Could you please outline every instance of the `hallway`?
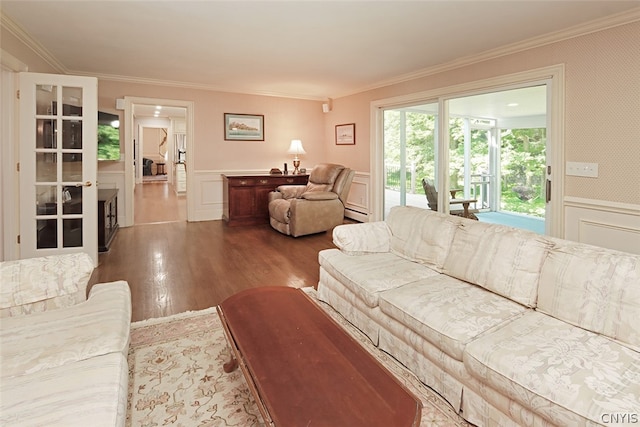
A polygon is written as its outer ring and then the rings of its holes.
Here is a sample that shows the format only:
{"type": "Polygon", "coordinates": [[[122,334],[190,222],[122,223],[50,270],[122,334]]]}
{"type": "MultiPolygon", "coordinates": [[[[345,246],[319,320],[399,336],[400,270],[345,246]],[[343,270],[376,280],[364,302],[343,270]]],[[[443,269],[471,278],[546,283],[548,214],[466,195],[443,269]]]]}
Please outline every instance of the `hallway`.
{"type": "Polygon", "coordinates": [[[150,182],[136,185],[134,192],[134,225],[182,221],[187,221],[186,202],[186,195],[177,195],[172,185],[166,182],[150,182]]]}

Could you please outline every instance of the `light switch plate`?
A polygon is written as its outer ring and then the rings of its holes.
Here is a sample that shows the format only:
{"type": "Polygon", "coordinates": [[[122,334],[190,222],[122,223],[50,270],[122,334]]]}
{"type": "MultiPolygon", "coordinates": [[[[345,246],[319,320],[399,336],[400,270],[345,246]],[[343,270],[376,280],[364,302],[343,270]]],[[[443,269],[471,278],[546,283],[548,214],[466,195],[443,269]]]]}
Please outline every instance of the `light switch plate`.
{"type": "Polygon", "coordinates": [[[566,162],[566,175],[576,176],[598,178],[598,163],[571,162],[566,162]]]}

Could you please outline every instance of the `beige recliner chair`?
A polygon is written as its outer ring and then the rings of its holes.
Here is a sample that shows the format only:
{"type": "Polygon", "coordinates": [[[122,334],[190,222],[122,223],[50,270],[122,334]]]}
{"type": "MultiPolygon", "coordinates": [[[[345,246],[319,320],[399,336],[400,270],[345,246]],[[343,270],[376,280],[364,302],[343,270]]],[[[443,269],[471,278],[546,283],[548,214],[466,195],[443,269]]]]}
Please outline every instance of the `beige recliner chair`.
{"type": "Polygon", "coordinates": [[[338,164],[319,164],[313,168],[307,185],[282,185],[269,194],[269,207],[270,223],[272,227],[280,232],[294,237],[326,231],[344,222],[344,204],[348,195],[355,171],[338,164]]]}

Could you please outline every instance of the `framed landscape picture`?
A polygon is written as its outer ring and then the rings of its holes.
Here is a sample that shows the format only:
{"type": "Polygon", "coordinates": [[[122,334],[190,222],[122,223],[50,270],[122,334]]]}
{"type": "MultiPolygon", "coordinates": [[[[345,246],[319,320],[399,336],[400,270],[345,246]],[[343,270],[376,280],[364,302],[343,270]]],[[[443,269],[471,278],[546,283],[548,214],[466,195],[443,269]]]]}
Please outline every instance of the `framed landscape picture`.
{"type": "Polygon", "coordinates": [[[264,115],[237,114],[231,113],[224,113],[225,136],[224,137],[225,140],[249,141],[264,141],[264,115]]]}
{"type": "Polygon", "coordinates": [[[355,122],[350,124],[335,125],[335,143],[338,145],[355,145],[355,122]]]}

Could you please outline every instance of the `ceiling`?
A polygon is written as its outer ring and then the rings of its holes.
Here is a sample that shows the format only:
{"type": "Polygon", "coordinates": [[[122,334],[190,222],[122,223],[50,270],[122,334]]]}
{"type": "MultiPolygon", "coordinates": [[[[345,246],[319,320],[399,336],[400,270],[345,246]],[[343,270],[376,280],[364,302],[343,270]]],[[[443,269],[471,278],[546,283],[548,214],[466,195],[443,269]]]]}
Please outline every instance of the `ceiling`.
{"type": "Polygon", "coordinates": [[[234,92],[323,100],[334,98],[424,75],[446,64],[468,62],[486,52],[531,42],[540,43],[571,34],[567,29],[639,7],[640,1],[595,0],[591,1],[536,0],[480,1],[157,1],[21,1],[0,0],[3,25],[15,34],[35,46],[60,73],[95,76],[121,81],[144,82],[234,92]]]}

